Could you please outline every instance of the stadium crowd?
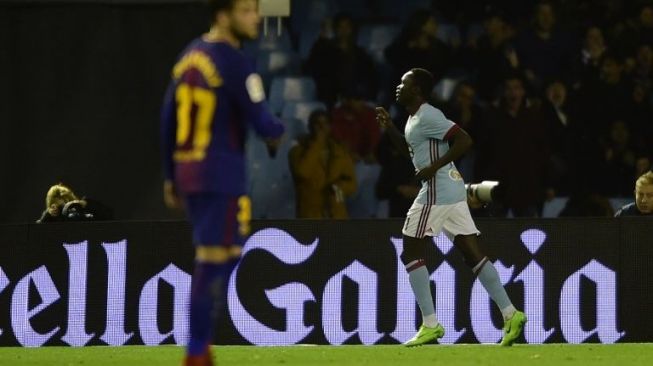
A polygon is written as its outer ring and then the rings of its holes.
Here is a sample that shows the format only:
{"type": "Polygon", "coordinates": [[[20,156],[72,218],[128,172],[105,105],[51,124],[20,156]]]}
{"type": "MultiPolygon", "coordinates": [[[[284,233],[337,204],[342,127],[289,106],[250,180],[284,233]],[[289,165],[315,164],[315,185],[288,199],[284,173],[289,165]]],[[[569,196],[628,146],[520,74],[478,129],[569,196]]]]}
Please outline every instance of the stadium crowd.
{"type": "MultiPolygon", "coordinates": [[[[506,195],[492,215],[541,216],[543,205],[557,197],[568,197],[558,214],[572,216],[611,215],[613,211],[607,198],[632,198],[634,179],[650,169],[653,150],[653,6],[649,3],[603,1],[544,1],[461,1],[455,6],[439,1],[408,1],[430,6],[413,11],[402,20],[374,17],[372,2],[351,1],[368,6],[367,10],[347,9],[346,2],[333,2],[341,8],[321,9],[317,1],[306,1],[308,15],[299,19],[323,16],[320,23],[288,24],[286,38],[269,35],[257,44],[258,67],[269,85],[272,106],[286,122],[294,118],[301,121],[297,134],[287,137],[306,143],[310,111],[323,108],[331,115],[331,139],[349,151],[355,165],[357,190],[345,189],[350,217],[377,216],[379,199],[388,201],[386,216],[403,216],[418,191],[410,161],[398,155],[374,121],[374,105],[389,107],[400,130],[407,118],[394,103],[394,89],[404,71],[423,66],[440,80],[433,93],[433,103],[470,133],[475,142],[473,151],[456,164],[466,181],[499,180],[506,195]],[[316,97],[306,101],[307,91],[299,87],[297,102],[275,107],[275,82],[295,76],[311,77],[316,97]],[[290,56],[276,69],[260,59],[278,52],[290,56]],[[302,104],[309,103],[308,111],[298,111],[302,104]]],[[[336,194],[331,181],[323,184],[324,194],[336,194]]],[[[298,217],[330,217],[327,209],[314,214],[298,217]]],[[[298,174],[290,172],[301,191],[298,174]]],[[[259,211],[258,217],[275,217],[259,211]]]]}

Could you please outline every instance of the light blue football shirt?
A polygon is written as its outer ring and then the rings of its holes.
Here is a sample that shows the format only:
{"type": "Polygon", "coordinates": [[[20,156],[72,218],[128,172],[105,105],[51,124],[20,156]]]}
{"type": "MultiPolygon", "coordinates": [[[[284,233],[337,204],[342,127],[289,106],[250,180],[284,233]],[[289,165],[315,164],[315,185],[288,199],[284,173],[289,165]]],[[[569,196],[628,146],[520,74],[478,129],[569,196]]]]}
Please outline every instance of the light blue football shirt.
{"type": "MultiPolygon", "coordinates": [[[[448,134],[458,128],[455,123],[447,119],[441,111],[427,103],[423,103],[415,114],[409,117],[405,129],[405,138],[408,144],[412,161],[417,171],[429,166],[449,150],[449,146],[447,140],[448,134]]],[[[417,203],[428,205],[443,205],[452,204],[466,200],[466,193],[463,178],[452,162],[439,169],[432,179],[422,182],[422,187],[416,199],[417,203]]]]}

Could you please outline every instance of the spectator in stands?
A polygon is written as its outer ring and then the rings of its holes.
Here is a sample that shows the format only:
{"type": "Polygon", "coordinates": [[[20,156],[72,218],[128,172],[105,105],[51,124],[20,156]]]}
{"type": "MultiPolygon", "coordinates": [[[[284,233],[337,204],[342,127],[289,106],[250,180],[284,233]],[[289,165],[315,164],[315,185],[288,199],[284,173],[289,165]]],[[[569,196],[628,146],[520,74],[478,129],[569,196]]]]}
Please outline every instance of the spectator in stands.
{"type": "Polygon", "coordinates": [[[510,210],[514,216],[525,217],[538,217],[544,198],[553,198],[555,192],[549,187],[548,176],[549,146],[547,141],[544,122],[540,110],[530,104],[526,97],[524,82],[517,74],[504,80],[504,95],[499,104],[488,110],[486,123],[488,136],[480,151],[477,166],[480,170],[478,174],[481,180],[495,180],[500,182],[506,193],[503,205],[495,215],[507,214],[510,210]]]}
{"type": "Polygon", "coordinates": [[[604,55],[607,50],[607,46],[604,38],[602,29],[597,26],[591,26],[586,29],[582,50],[576,55],[573,67],[574,71],[572,76],[574,89],[580,88],[582,84],[588,83],[595,86],[598,81],[600,72],[600,66],[604,55]]]}
{"type": "Polygon", "coordinates": [[[342,102],[333,110],[331,127],[332,137],[348,149],[355,163],[355,173],[358,184],[356,188],[356,193],[348,198],[347,203],[349,216],[353,218],[368,218],[377,216],[377,201],[374,186],[378,180],[381,168],[377,163],[375,153],[380,138],[381,132],[375,116],[375,110],[363,99],[363,94],[349,87],[343,95],[342,102]]]}
{"type": "Polygon", "coordinates": [[[631,136],[633,139],[633,145],[637,150],[640,155],[648,156],[653,154],[653,111],[650,103],[651,93],[650,91],[651,85],[642,81],[635,81],[632,88],[630,104],[628,108],[629,114],[625,116],[627,124],[631,130],[631,136]]]}
{"type": "MultiPolygon", "coordinates": [[[[448,103],[442,108],[446,116],[457,124],[466,131],[472,137],[473,141],[477,141],[481,140],[485,137],[482,130],[482,111],[479,106],[475,103],[476,93],[475,87],[469,82],[464,81],[457,84],[455,88],[452,96],[448,103]]],[[[474,180],[474,169],[477,152],[475,146],[473,149],[463,156],[460,160],[455,162],[456,166],[463,177],[464,181],[469,182],[474,180]]]]}
{"type": "Polygon", "coordinates": [[[586,188],[588,187],[576,187],[579,189],[574,189],[572,194],[566,204],[563,210],[560,212],[559,217],[611,217],[615,214],[609,200],[606,197],[599,194],[590,192],[586,188]]]}
{"type": "Polygon", "coordinates": [[[542,115],[546,124],[547,136],[546,138],[550,146],[551,156],[550,166],[552,170],[550,173],[551,181],[555,190],[557,195],[568,196],[571,182],[571,175],[574,168],[574,144],[578,143],[579,139],[577,128],[572,115],[569,111],[567,100],[567,87],[562,81],[556,80],[549,84],[546,89],[545,98],[542,108],[542,115]]]}
{"type": "Polygon", "coordinates": [[[41,223],[71,221],[88,221],[109,220],[113,218],[113,214],[111,209],[98,201],[85,197],[81,199],[68,187],[60,183],[50,187],[47,193],[45,201],[45,209],[40,217],[36,222],[41,223]]]}
{"type": "Polygon", "coordinates": [[[370,100],[376,97],[377,87],[375,69],[373,61],[364,49],[357,45],[357,26],[352,18],[344,14],[337,14],[333,20],[334,39],[329,39],[322,35],[313,46],[306,64],[306,69],[316,82],[318,99],[324,102],[330,108],[334,105],[345,88],[352,86],[365,93],[364,98],[370,100]]]}
{"type": "Polygon", "coordinates": [[[651,170],[653,170],[653,164],[650,157],[648,156],[640,156],[637,160],[635,164],[635,166],[636,176],[640,176],[645,173],[651,170]]]}
{"type": "Polygon", "coordinates": [[[615,215],[615,217],[634,216],[646,216],[653,217],[653,172],[649,171],[638,178],[635,185],[635,202],[629,204],[622,207],[615,215]]]}
{"type": "Polygon", "coordinates": [[[644,85],[651,86],[653,79],[653,45],[644,43],[646,44],[640,44],[636,52],[633,68],[631,75],[632,79],[644,85]]]}
{"type": "Polygon", "coordinates": [[[569,70],[572,58],[573,50],[569,35],[562,32],[556,27],[556,15],[552,3],[543,0],[535,6],[533,21],[533,28],[525,31],[516,38],[516,50],[525,72],[529,84],[537,90],[541,90],[545,83],[553,78],[565,77],[569,70]]]}
{"type": "Polygon", "coordinates": [[[345,199],[355,191],[356,185],[356,180],[353,161],[347,149],[335,141],[330,136],[330,121],[329,114],[322,110],[312,112],[309,118],[309,135],[301,138],[295,146],[289,151],[289,162],[295,185],[298,218],[333,218],[340,219],[348,217],[345,199]]]}
{"type": "Polygon", "coordinates": [[[503,13],[496,11],[489,13],[483,23],[485,33],[476,42],[472,43],[472,49],[466,53],[466,57],[471,63],[470,68],[476,72],[477,76],[476,85],[477,83],[479,96],[484,100],[490,102],[498,99],[502,81],[509,75],[514,73],[520,70],[520,62],[514,48],[511,43],[515,33],[514,29],[507,21],[503,13]]]}
{"type": "Polygon", "coordinates": [[[341,104],[335,107],[332,112],[331,130],[332,138],[349,149],[355,162],[362,161],[370,164],[375,162],[375,153],[381,134],[375,115],[375,110],[365,102],[363,93],[349,88],[344,92],[341,104]]]}
{"type": "Polygon", "coordinates": [[[643,4],[639,9],[639,11],[634,21],[626,22],[625,26],[616,29],[618,43],[616,42],[618,50],[623,54],[632,54],[636,52],[638,46],[642,44],[653,44],[653,4],[643,4]]]}
{"type": "Polygon", "coordinates": [[[631,133],[626,123],[622,120],[616,120],[611,125],[610,132],[604,143],[604,151],[605,167],[604,171],[605,175],[601,182],[605,194],[611,197],[628,197],[631,193],[632,185],[632,180],[635,175],[635,167],[636,159],[638,155],[631,143],[631,133]]]}
{"type": "Polygon", "coordinates": [[[628,107],[630,90],[624,78],[624,65],[623,58],[613,52],[606,52],[601,62],[599,78],[596,82],[587,81],[583,83],[577,94],[577,106],[580,112],[579,121],[583,122],[583,130],[595,140],[599,139],[601,135],[608,135],[610,125],[613,121],[626,118],[631,111],[628,107]]]}
{"type": "Polygon", "coordinates": [[[417,196],[422,184],[415,179],[415,171],[411,160],[409,156],[403,154],[395,145],[390,138],[387,133],[383,133],[377,149],[377,157],[378,161],[381,166],[381,172],[376,184],[376,198],[388,201],[388,216],[396,218],[405,217],[408,210],[417,196]]]}
{"type": "Polygon", "coordinates": [[[436,80],[442,78],[447,70],[451,65],[452,53],[451,49],[443,42],[437,38],[438,24],[433,14],[427,10],[417,10],[409,18],[398,36],[385,51],[385,56],[392,69],[390,80],[399,80],[405,71],[417,67],[425,68],[434,75],[436,80]]]}

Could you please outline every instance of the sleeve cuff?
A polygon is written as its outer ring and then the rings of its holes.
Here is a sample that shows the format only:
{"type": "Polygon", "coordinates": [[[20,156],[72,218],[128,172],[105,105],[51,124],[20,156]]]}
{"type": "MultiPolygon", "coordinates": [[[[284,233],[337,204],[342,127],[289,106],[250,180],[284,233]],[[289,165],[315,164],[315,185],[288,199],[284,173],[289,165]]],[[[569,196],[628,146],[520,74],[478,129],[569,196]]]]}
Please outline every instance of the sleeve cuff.
{"type": "Polygon", "coordinates": [[[453,124],[453,125],[445,134],[443,138],[443,140],[449,140],[449,139],[456,131],[460,129],[460,128],[457,124],[453,124]]]}

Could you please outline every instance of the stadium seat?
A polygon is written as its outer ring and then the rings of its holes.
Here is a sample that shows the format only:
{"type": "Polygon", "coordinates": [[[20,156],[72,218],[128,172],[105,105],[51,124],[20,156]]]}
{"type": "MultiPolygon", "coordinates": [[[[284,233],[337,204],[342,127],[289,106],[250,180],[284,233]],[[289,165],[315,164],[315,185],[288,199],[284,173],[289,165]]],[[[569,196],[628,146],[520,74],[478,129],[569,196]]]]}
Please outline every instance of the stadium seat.
{"type": "Polygon", "coordinates": [[[405,20],[413,12],[418,9],[431,9],[431,0],[404,0],[400,1],[396,0],[378,0],[381,4],[381,11],[383,16],[396,19],[405,20]]]}
{"type": "Polygon", "coordinates": [[[260,52],[256,60],[256,70],[262,77],[267,88],[269,88],[271,80],[273,77],[281,75],[294,75],[299,72],[299,61],[298,57],[294,52],[278,50],[260,52]]]}
{"type": "Polygon", "coordinates": [[[307,29],[311,28],[319,30],[320,26],[325,19],[335,14],[339,11],[337,4],[332,1],[316,0],[296,0],[291,2],[291,12],[292,16],[290,18],[292,30],[297,34],[303,32],[307,29]]]}
{"type": "Polygon", "coordinates": [[[610,198],[609,201],[615,213],[622,207],[630,203],[634,202],[634,198],[610,198]]]}
{"type": "Polygon", "coordinates": [[[301,120],[294,118],[283,118],[284,123],[286,126],[285,137],[291,140],[296,140],[300,137],[306,135],[308,132],[307,123],[301,120]]]}
{"type": "Polygon", "coordinates": [[[369,25],[365,26],[362,26],[358,35],[358,44],[369,52],[373,59],[380,64],[384,62],[384,51],[389,44],[394,40],[399,31],[399,27],[395,25],[369,25]]]}
{"type": "Polygon", "coordinates": [[[321,102],[317,101],[311,101],[309,102],[289,102],[284,105],[281,115],[282,119],[286,120],[290,120],[294,119],[301,122],[304,127],[304,132],[307,131],[308,119],[311,113],[317,109],[328,110],[325,104],[321,102]]]}
{"type": "Polygon", "coordinates": [[[298,51],[299,55],[302,60],[307,60],[309,56],[313,46],[318,39],[320,34],[320,29],[315,27],[309,27],[303,30],[299,35],[299,40],[298,51]]]}
{"type": "Polygon", "coordinates": [[[243,48],[246,53],[252,55],[257,55],[257,52],[264,51],[276,51],[274,50],[288,51],[292,51],[292,43],[288,29],[283,24],[280,36],[277,32],[277,19],[268,19],[268,27],[267,34],[264,33],[264,26],[262,21],[259,27],[259,37],[254,41],[250,41],[245,43],[243,48]]]}
{"type": "Polygon", "coordinates": [[[460,30],[456,24],[448,23],[440,23],[438,27],[437,38],[449,45],[453,44],[457,41],[462,43],[462,36],[460,30]]]}
{"type": "Polygon", "coordinates": [[[284,104],[288,102],[311,101],[315,100],[316,88],[314,81],[308,77],[277,77],[272,80],[270,90],[269,103],[271,111],[278,116],[282,112],[284,104]]]}
{"type": "Polygon", "coordinates": [[[459,80],[451,78],[442,78],[436,85],[433,91],[439,101],[446,102],[450,99],[456,87],[459,82],[459,80]]]}
{"type": "Polygon", "coordinates": [[[357,189],[355,193],[347,199],[347,205],[350,218],[365,218],[376,217],[378,210],[378,201],[375,194],[375,185],[379,177],[381,169],[380,165],[376,164],[369,165],[359,161],[355,166],[355,172],[357,180],[357,189]]]}
{"type": "Polygon", "coordinates": [[[566,206],[568,201],[568,197],[556,197],[550,201],[545,201],[543,206],[542,213],[542,218],[554,218],[559,216],[566,206]]]}
{"type": "Polygon", "coordinates": [[[340,12],[344,13],[355,18],[361,18],[367,16],[369,12],[368,4],[369,0],[336,0],[335,2],[340,12]]]}
{"type": "MultiPolygon", "coordinates": [[[[249,178],[248,193],[255,204],[252,208],[252,218],[257,219],[290,219],[295,217],[295,203],[294,186],[288,162],[288,153],[294,142],[289,136],[283,138],[275,157],[270,157],[266,145],[254,134],[249,134],[247,145],[247,163],[249,178]]],[[[293,127],[284,123],[289,130],[293,127]]]]}
{"type": "Polygon", "coordinates": [[[473,23],[468,26],[465,36],[465,42],[467,42],[473,39],[476,40],[480,38],[485,32],[485,31],[484,27],[482,23],[473,23]]]}
{"type": "Polygon", "coordinates": [[[261,73],[271,74],[288,73],[297,71],[298,63],[297,55],[292,52],[280,50],[272,50],[274,51],[261,52],[257,60],[257,71],[261,73]]]}

